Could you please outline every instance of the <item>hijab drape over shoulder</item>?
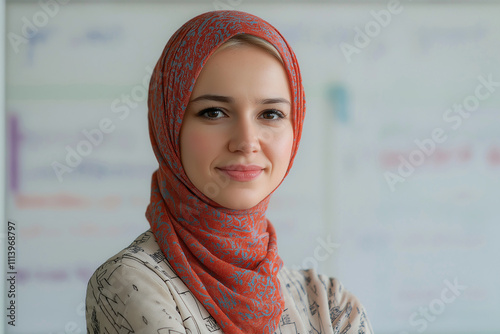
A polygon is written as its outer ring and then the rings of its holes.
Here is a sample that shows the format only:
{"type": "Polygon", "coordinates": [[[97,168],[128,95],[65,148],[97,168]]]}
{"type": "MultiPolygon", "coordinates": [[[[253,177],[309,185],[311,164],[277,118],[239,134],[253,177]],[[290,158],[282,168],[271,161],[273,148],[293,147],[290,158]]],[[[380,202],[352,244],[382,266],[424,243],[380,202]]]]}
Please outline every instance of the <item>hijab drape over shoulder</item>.
{"type": "Polygon", "coordinates": [[[159,166],[152,179],[151,199],[146,214],[159,245],[171,265],[182,280],[226,333],[274,333],[284,306],[277,274],[283,265],[277,251],[277,242],[274,228],[265,216],[270,196],[249,210],[233,210],[222,207],[207,197],[190,182],[181,164],[179,135],[183,117],[197,77],[210,55],[222,44],[230,38],[239,34],[250,34],[261,38],[274,45],[282,57],[289,81],[292,97],[292,121],[294,132],[294,140],[288,172],[298,149],[305,109],[304,95],[298,64],[292,50],[278,31],[267,22],[253,15],[237,11],[213,11],[198,16],[185,23],[169,40],[154,70],[150,83],[148,104],[150,137],[159,166]]]}

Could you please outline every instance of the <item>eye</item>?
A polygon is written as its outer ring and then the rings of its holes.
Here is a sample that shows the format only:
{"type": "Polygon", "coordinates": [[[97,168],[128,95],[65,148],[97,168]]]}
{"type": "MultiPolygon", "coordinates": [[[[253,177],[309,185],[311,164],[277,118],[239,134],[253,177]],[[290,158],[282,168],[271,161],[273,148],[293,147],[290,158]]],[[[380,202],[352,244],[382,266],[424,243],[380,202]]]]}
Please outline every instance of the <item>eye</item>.
{"type": "Polygon", "coordinates": [[[261,117],[262,118],[268,120],[277,120],[285,118],[285,114],[282,112],[278,110],[274,109],[270,109],[262,112],[261,117]]]}
{"type": "Polygon", "coordinates": [[[209,108],[204,109],[197,114],[199,116],[210,120],[214,120],[219,119],[225,117],[225,114],[221,108],[213,107],[209,108]]]}

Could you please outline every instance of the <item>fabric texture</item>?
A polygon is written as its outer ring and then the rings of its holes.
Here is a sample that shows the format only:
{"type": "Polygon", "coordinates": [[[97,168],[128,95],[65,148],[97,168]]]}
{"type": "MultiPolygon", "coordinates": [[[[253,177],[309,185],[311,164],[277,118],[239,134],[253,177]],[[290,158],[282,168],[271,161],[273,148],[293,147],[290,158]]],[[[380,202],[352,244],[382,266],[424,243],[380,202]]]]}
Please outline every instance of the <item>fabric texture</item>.
{"type": "MultiPolygon", "coordinates": [[[[214,319],[200,303],[168,262],[159,247],[152,232],[148,230],[135,239],[131,245],[112,257],[98,268],[89,280],[86,299],[86,310],[87,332],[91,334],[105,333],[164,334],[221,334],[225,333],[214,319]]],[[[332,334],[373,334],[372,327],[363,306],[355,296],[343,287],[339,280],[318,274],[313,270],[291,270],[284,266],[278,274],[285,306],[274,334],[299,334],[309,333],[332,334]]],[[[246,333],[256,333],[254,330],[246,333]]]]}
{"type": "Polygon", "coordinates": [[[182,167],[180,156],[179,134],[184,113],[197,77],[210,55],[222,44],[233,36],[240,34],[251,34],[266,40],[276,47],[282,58],[289,81],[292,99],[292,119],[294,140],[288,174],[299,144],[305,111],[304,95],[298,63],[292,50],[277,30],[264,20],[247,13],[236,11],[214,11],[199,15],[189,21],[176,31],[167,44],[152,74],[148,99],[150,136],[159,167],[152,177],[151,199],[146,214],[159,246],[174,270],[226,333],[274,333],[284,306],[284,302],[277,275],[283,264],[278,254],[275,230],[265,215],[269,200],[269,196],[249,210],[231,210],[220,206],[207,197],[190,182],[182,167]]]}

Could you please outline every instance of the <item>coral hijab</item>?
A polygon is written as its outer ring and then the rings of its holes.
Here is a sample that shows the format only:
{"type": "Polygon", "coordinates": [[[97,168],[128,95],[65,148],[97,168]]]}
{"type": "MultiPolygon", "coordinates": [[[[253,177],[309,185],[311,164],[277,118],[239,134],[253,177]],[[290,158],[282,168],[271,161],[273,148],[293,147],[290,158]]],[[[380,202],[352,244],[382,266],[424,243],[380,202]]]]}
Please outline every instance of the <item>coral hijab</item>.
{"type": "Polygon", "coordinates": [[[253,15],[237,11],[213,11],[198,16],[185,23],[169,40],[153,72],[150,84],[148,101],[150,137],[159,166],[152,179],[151,199],[146,214],[159,245],[167,259],[181,279],[217,322],[225,333],[273,333],[277,327],[284,304],[277,275],[282,265],[277,249],[277,242],[274,228],[265,216],[270,196],[249,210],[233,210],[222,207],[207,197],[190,182],[182,167],[180,156],[179,134],[184,113],[197,77],[208,58],[219,46],[233,36],[244,33],[257,36],[273,44],[281,55],[289,80],[292,97],[292,120],[294,132],[294,141],[287,175],[298,148],[305,110],[304,96],[298,64],[292,50],[277,30],[268,23],[253,15]]]}

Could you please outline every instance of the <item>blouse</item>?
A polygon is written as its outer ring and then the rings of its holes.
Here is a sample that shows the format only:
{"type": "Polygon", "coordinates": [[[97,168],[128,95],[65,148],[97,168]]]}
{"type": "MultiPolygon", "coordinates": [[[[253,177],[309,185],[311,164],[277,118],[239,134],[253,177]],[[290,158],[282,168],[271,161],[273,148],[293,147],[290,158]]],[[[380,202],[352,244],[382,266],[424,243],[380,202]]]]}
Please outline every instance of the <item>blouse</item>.
{"type": "MultiPolygon", "coordinates": [[[[173,270],[160,249],[151,230],[142,234],[129,246],[109,259],[94,272],[88,283],[86,301],[86,310],[87,332],[91,334],[104,333],[193,334],[197,333],[222,334],[223,332],[215,320],[173,270]]],[[[291,270],[283,267],[278,274],[285,305],[275,334],[336,333],[373,333],[370,323],[363,307],[357,298],[345,289],[337,279],[319,275],[313,270],[291,270]]]]}

